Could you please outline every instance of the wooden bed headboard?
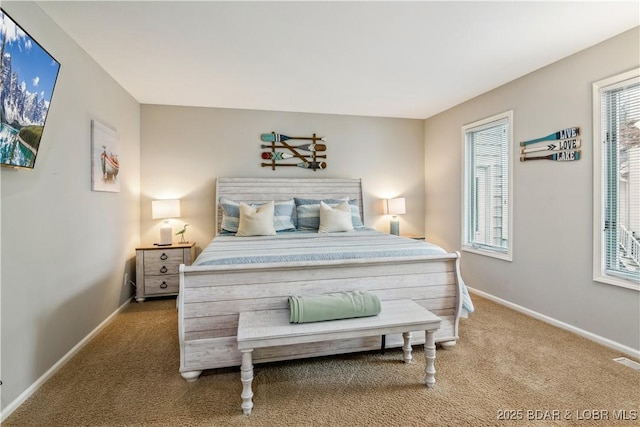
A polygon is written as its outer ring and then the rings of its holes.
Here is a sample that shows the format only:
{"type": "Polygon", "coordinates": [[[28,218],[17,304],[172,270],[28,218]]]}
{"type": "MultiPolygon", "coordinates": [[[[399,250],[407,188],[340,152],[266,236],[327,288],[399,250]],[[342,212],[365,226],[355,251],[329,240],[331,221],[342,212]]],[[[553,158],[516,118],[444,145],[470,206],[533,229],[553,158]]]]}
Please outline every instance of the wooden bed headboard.
{"type": "Polygon", "coordinates": [[[221,196],[235,201],[249,203],[258,203],[272,201],[287,200],[295,197],[317,199],[323,199],[349,197],[350,200],[358,200],[361,218],[364,222],[361,179],[317,178],[218,178],[216,182],[216,210],[215,225],[217,232],[220,232],[222,213],[222,209],[218,201],[221,196]]]}

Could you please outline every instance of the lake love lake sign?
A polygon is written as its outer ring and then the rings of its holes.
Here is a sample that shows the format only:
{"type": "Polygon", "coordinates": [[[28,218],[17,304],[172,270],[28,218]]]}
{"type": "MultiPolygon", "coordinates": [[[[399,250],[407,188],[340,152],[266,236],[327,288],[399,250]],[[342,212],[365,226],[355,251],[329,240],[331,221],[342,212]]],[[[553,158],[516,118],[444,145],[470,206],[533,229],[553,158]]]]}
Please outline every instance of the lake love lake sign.
{"type": "Polygon", "coordinates": [[[581,140],[577,138],[580,134],[580,127],[572,127],[563,129],[540,138],[522,141],[520,143],[522,156],[520,157],[520,161],[537,160],[568,161],[575,161],[580,159],[581,155],[581,140]],[[555,153],[542,156],[526,156],[531,153],[541,152],[542,151],[550,151],[555,153]],[[544,146],[532,147],[528,147],[529,145],[545,141],[555,141],[544,146]]]}

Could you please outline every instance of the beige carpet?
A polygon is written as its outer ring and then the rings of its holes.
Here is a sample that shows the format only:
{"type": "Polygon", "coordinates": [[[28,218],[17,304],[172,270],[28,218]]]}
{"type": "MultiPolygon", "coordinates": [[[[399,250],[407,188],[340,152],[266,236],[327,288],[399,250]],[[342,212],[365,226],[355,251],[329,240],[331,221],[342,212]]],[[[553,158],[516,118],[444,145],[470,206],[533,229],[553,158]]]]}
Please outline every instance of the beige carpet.
{"type": "Polygon", "coordinates": [[[142,304],[132,303],[75,357],[6,420],[4,426],[309,426],[496,426],[522,425],[640,426],[640,373],[611,360],[622,354],[475,296],[476,313],[460,323],[460,343],[449,350],[437,349],[437,388],[430,390],[423,385],[424,357],[421,346],[414,347],[414,362],[409,365],[402,364],[400,349],[379,353],[356,354],[259,365],[255,369],[253,415],[243,416],[241,408],[239,369],[209,370],[195,383],[186,383],[178,373],[179,361],[175,299],[149,300],[142,304]],[[627,420],[615,421],[615,411],[626,411],[627,420]],[[545,410],[552,419],[559,415],[559,420],[540,420],[545,410]],[[500,420],[505,414],[520,421],[500,420]]]}

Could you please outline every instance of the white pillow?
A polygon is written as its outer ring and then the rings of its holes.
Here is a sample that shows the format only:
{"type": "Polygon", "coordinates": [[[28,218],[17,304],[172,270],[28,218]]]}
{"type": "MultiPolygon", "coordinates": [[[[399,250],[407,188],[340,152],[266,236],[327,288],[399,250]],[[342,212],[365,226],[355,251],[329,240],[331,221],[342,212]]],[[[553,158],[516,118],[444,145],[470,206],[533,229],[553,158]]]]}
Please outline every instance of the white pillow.
{"type": "Polygon", "coordinates": [[[253,207],[243,202],[240,202],[239,213],[240,211],[238,231],[235,235],[241,237],[269,235],[276,235],[276,231],[274,225],[274,202],[272,201],[257,207],[253,207]]]}
{"type": "Polygon", "coordinates": [[[322,201],[320,202],[319,223],[318,233],[350,231],[354,229],[351,217],[351,210],[348,201],[339,204],[334,207],[332,207],[322,201]]]}

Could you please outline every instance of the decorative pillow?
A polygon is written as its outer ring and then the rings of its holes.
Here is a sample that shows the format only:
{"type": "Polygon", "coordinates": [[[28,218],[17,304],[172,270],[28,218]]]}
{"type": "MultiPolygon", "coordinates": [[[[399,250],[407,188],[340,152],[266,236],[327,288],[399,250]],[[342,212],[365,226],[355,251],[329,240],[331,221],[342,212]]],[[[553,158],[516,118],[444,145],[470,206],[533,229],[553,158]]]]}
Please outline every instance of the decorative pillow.
{"type": "Polygon", "coordinates": [[[364,227],[364,225],[361,218],[358,201],[356,200],[349,200],[349,205],[351,213],[352,224],[354,228],[359,228],[364,227]]]}
{"type": "Polygon", "coordinates": [[[295,207],[295,203],[293,199],[290,199],[285,201],[276,201],[274,204],[274,226],[277,231],[291,231],[296,229],[294,221],[295,207]]]}
{"type": "Polygon", "coordinates": [[[276,235],[276,231],[274,227],[274,202],[272,201],[258,207],[254,207],[240,201],[239,212],[240,214],[238,230],[235,236],[242,237],[255,236],[272,235],[276,235]]]}
{"type": "Polygon", "coordinates": [[[219,200],[223,215],[222,216],[221,229],[225,231],[232,232],[234,233],[238,231],[239,219],[239,206],[240,206],[239,202],[228,199],[224,197],[220,197],[219,200]]]}
{"type": "MultiPolygon", "coordinates": [[[[295,213],[295,204],[293,199],[283,201],[278,201],[274,203],[274,226],[277,231],[291,231],[296,229],[293,217],[295,213]]],[[[221,227],[222,230],[234,233],[238,231],[239,220],[240,216],[239,211],[240,202],[235,201],[224,197],[220,197],[219,202],[222,208],[223,213],[221,227]]],[[[254,207],[260,206],[263,204],[250,204],[254,207]]]]}
{"type": "MultiPolygon", "coordinates": [[[[296,207],[297,221],[297,230],[311,230],[315,231],[319,229],[320,199],[312,199],[294,198],[296,207]]],[[[354,228],[358,228],[363,227],[357,200],[349,200],[347,197],[339,199],[323,199],[322,201],[332,207],[334,207],[346,201],[348,202],[351,213],[352,224],[354,228]]]]}
{"type": "Polygon", "coordinates": [[[351,216],[351,210],[348,201],[341,203],[334,207],[332,207],[322,201],[321,200],[319,211],[319,226],[318,233],[350,231],[354,229],[351,216]]]}

